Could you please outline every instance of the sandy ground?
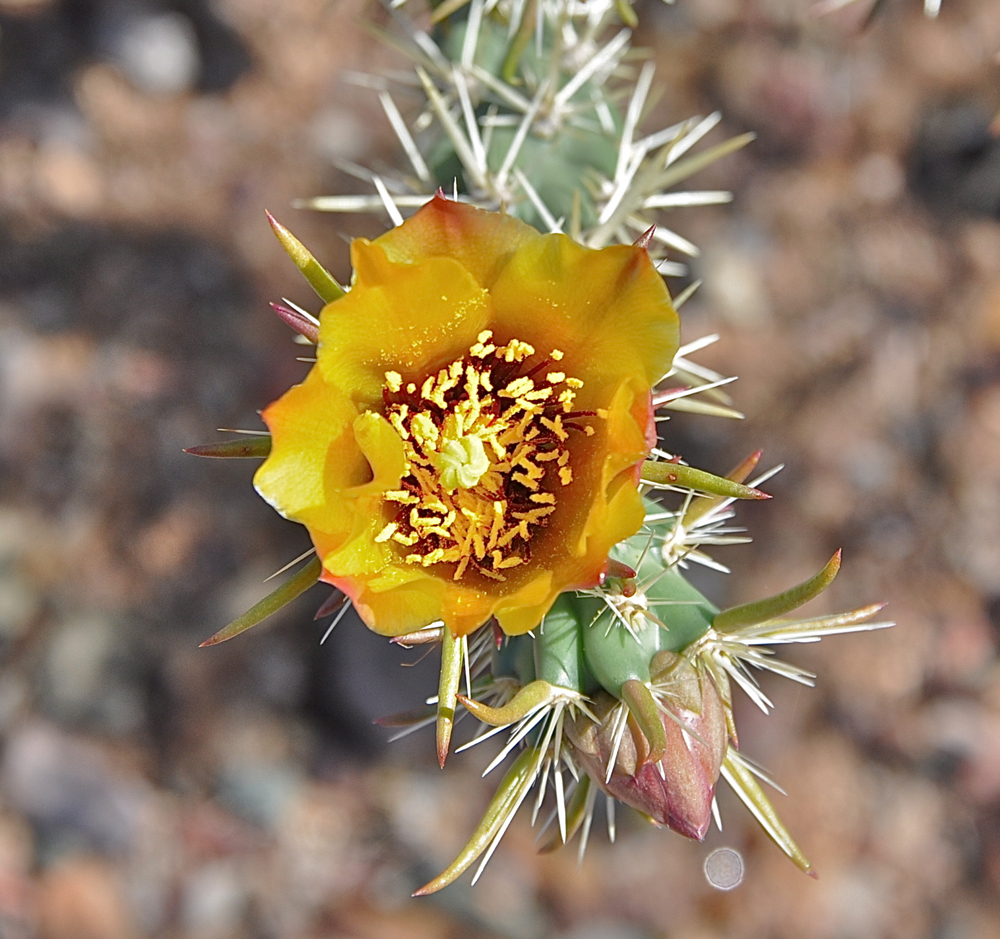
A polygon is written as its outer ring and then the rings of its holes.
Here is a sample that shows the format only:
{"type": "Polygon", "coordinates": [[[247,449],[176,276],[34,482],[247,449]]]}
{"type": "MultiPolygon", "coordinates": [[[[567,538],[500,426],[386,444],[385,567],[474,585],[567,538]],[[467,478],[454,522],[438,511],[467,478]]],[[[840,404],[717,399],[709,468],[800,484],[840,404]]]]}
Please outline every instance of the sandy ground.
{"type": "Polygon", "coordinates": [[[371,93],[342,83],[343,70],[401,65],[356,25],[366,8],[356,0],[182,0],[164,5],[106,0],[0,0],[0,935],[5,939],[421,939],[495,937],[581,939],[983,939],[1000,936],[1000,145],[987,129],[1000,103],[1000,5],[994,0],[946,0],[939,20],[923,19],[917,0],[890,2],[866,30],[863,3],[817,22],[803,0],[679,0],[676,8],[640,3],[641,42],[654,48],[665,91],[649,126],[721,108],[724,132],[757,131],[758,142],[696,180],[738,193],[731,207],[677,211],[672,224],[704,249],[691,268],[707,285],[685,309],[684,338],[722,334],[702,361],[740,377],[734,397],[749,417],[741,423],[683,417],[665,429],[672,450],[720,472],[757,447],[787,468],[771,485],[774,501],[740,510],[757,542],[718,553],[735,574],[703,581],[719,602],[741,602],[801,580],[843,545],[844,573],[815,612],[887,599],[897,629],[794,650],[788,657],[821,675],[814,691],[764,680],[778,708],[770,718],[742,708],[742,745],[788,789],[778,806],[821,876],[813,883],[782,858],[728,793],[721,796],[726,829],[701,846],[622,817],[614,847],[598,832],[581,867],[572,852],[538,858],[526,819],[518,819],[475,890],[463,883],[427,901],[407,897],[460,847],[495,784],[479,780],[484,754],[458,756],[440,773],[427,735],[389,746],[372,717],[415,705],[430,690],[435,663],[394,651],[347,619],[321,649],[312,595],[251,635],[210,651],[196,644],[263,593],[262,579],[308,546],[302,531],[276,517],[252,494],[249,464],[198,462],[180,448],[213,438],[215,427],[258,427],[256,412],[304,373],[286,328],[268,313],[267,299],[310,300],[263,220],[271,208],[344,278],[348,237],[379,232],[387,221],[313,215],[288,208],[291,198],[360,188],[332,167],[335,159],[393,166],[401,159],[371,93]],[[729,894],[712,890],[701,871],[709,850],[723,844],[743,852],[747,878],[729,894]]]}

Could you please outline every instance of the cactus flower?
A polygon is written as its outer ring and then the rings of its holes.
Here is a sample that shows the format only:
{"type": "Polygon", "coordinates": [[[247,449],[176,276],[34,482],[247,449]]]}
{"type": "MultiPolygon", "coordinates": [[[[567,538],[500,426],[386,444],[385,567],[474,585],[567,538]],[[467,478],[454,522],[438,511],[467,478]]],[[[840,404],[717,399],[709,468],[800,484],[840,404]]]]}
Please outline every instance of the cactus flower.
{"type": "Polygon", "coordinates": [[[494,615],[508,635],[535,628],[562,590],[598,584],[612,545],[638,531],[645,513],[637,491],[638,467],[653,445],[651,387],[668,371],[677,348],[678,323],[664,283],[642,246],[587,249],[561,234],[542,235],[517,219],[452,202],[440,195],[403,224],[374,240],[354,240],[352,289],[323,307],[316,364],[303,381],[262,412],[272,436],[271,452],[254,479],[259,493],[284,516],[307,526],[322,565],[321,578],[349,595],[368,627],[383,635],[400,635],[441,620],[456,637],[470,633],[494,615]]]}

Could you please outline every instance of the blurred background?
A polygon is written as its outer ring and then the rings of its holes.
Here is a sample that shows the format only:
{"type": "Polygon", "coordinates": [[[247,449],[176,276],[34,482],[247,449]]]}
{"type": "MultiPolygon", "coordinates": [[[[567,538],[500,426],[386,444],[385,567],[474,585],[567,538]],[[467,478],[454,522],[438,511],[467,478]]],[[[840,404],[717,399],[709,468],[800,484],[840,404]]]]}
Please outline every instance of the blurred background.
{"type": "Polygon", "coordinates": [[[309,546],[303,530],[276,517],[252,492],[250,461],[205,462],[180,449],[216,438],[215,427],[259,428],[257,411],[305,373],[290,333],[266,307],[281,296],[316,306],[264,221],[268,207],[344,280],[349,237],[379,234],[387,219],[316,215],[289,208],[292,198],[372,189],[337,170],[338,161],[399,166],[402,159],[373,92],[344,83],[343,70],[404,67],[358,23],[385,13],[359,0],[0,0],[0,938],[5,939],[720,939],[724,937],[971,939],[1000,936],[1000,202],[1000,60],[1000,2],[947,0],[936,22],[923,17],[918,0],[885,0],[867,26],[868,0],[818,20],[806,0],[639,0],[639,44],[654,48],[663,93],[647,128],[720,109],[726,119],[708,143],[751,129],[758,142],[694,178],[697,188],[733,188],[733,206],[676,211],[671,224],[704,250],[691,269],[706,285],[684,309],[684,340],[721,333],[699,360],[731,375],[743,423],[679,416],[665,428],[669,449],[720,473],[757,447],[788,468],[768,485],[776,499],[739,509],[756,543],[717,552],[736,573],[701,581],[720,605],[759,597],[804,579],[843,545],[845,569],[815,613],[887,599],[896,629],[791,649],[787,657],[820,673],[815,691],[764,677],[778,708],[770,718],[742,707],[741,744],[789,790],[777,806],[821,876],[813,883],[788,863],[727,791],[719,795],[726,827],[701,846],[627,816],[612,847],[599,824],[581,867],[573,850],[538,858],[526,817],[518,818],[474,891],[464,881],[429,900],[407,898],[462,847],[498,780],[480,780],[485,751],[457,755],[439,772],[427,732],[391,745],[373,717],[417,705],[433,688],[436,659],[392,648],[347,618],[321,648],[320,588],[250,634],[211,650],[196,645],[267,591],[262,579],[309,546]],[[734,892],[714,891],[701,870],[708,851],[723,844],[743,853],[747,877],[734,892]]]}

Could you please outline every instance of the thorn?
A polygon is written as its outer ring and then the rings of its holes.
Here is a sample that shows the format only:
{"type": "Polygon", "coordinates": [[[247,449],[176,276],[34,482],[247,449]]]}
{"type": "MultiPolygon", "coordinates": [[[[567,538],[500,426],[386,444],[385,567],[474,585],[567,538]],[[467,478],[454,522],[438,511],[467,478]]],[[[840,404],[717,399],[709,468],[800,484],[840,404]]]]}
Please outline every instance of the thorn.
{"type": "Polygon", "coordinates": [[[767,500],[773,497],[769,494],[726,478],[716,476],[690,466],[669,461],[656,461],[646,460],[642,465],[642,481],[661,485],[676,486],[730,498],[754,500],[767,500]]]}
{"type": "Polygon", "coordinates": [[[271,436],[262,434],[249,437],[242,437],[216,443],[200,445],[184,449],[183,452],[201,457],[216,458],[265,458],[269,455],[271,447],[271,436]]]}
{"type": "Polygon", "coordinates": [[[390,638],[390,643],[399,645],[404,648],[409,648],[415,645],[433,643],[441,641],[444,627],[428,627],[410,633],[398,635],[390,638]]]}
{"type": "Polygon", "coordinates": [[[629,566],[612,558],[608,558],[605,572],[601,576],[600,583],[601,587],[613,588],[619,591],[623,597],[631,597],[635,595],[637,588],[636,584],[637,572],[629,566]]]}
{"type": "Polygon", "coordinates": [[[314,616],[314,621],[335,613],[339,611],[345,603],[349,602],[349,597],[340,591],[335,589],[320,606],[317,610],[314,616]]]}
{"type": "Polygon", "coordinates": [[[313,344],[317,344],[319,340],[319,330],[318,326],[297,312],[279,303],[271,302],[270,306],[274,311],[286,324],[313,344]]]}
{"type": "Polygon", "coordinates": [[[713,620],[713,627],[721,632],[737,630],[742,627],[760,624],[785,615],[817,596],[831,584],[840,569],[842,554],[842,550],[838,549],[821,571],[806,581],[779,594],[749,603],[729,608],[718,613],[713,620]]]}
{"type": "Polygon", "coordinates": [[[558,692],[548,681],[536,680],[520,689],[507,704],[499,708],[494,708],[471,699],[458,693],[457,699],[473,716],[482,722],[494,727],[508,726],[549,705],[557,697],[558,692]]]}
{"type": "Polygon", "coordinates": [[[652,241],[656,228],[656,224],[652,225],[637,238],[633,244],[638,247],[647,250],[652,241]]]}
{"type": "Polygon", "coordinates": [[[450,628],[444,626],[442,632],[441,664],[439,682],[436,729],[436,745],[439,765],[443,768],[449,752],[457,701],[457,692],[462,674],[464,639],[455,637],[450,628]]]}
{"type": "Polygon", "coordinates": [[[498,651],[502,648],[504,637],[503,631],[498,621],[494,618],[491,622],[492,626],[494,642],[498,651]]]}
{"type": "Polygon", "coordinates": [[[322,572],[322,563],[315,555],[303,568],[243,614],[200,644],[199,648],[209,647],[228,640],[247,630],[286,605],[317,583],[322,572]]]}
{"type": "Polygon", "coordinates": [[[345,294],[345,290],[313,256],[303,244],[284,226],[279,223],[271,214],[265,210],[269,222],[281,245],[320,298],[326,303],[332,302],[345,294]]]}

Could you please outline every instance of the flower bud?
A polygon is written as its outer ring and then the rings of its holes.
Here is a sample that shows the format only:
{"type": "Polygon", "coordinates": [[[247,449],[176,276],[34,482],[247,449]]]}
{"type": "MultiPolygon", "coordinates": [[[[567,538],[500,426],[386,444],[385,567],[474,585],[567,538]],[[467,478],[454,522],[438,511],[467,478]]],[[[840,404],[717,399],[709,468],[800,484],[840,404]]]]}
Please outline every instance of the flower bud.
{"type": "Polygon", "coordinates": [[[602,692],[595,698],[593,710],[601,722],[597,724],[582,716],[566,729],[578,762],[603,791],[629,805],[656,822],[693,839],[702,840],[708,831],[715,788],[727,745],[726,721],[722,701],[712,681],[688,661],[668,653],[659,653],[651,664],[658,667],[652,683],[652,691],[670,713],[661,715],[668,746],[660,763],[648,763],[649,745],[634,719],[617,700],[602,692]]]}

